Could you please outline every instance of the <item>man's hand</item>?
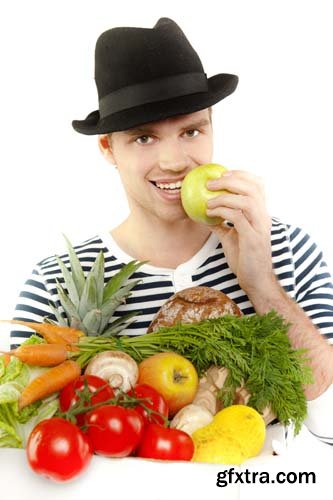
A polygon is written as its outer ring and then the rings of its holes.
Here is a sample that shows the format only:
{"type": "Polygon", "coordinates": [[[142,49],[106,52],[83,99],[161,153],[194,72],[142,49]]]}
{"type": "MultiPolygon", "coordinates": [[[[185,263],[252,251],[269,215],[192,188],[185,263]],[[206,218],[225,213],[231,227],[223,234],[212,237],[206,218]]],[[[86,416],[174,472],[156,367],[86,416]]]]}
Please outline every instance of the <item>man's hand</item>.
{"type": "Polygon", "coordinates": [[[238,279],[241,288],[249,295],[255,294],[265,290],[266,285],[271,287],[276,282],[272,266],[271,243],[271,219],[267,212],[263,184],[260,178],[247,172],[239,170],[229,171],[218,179],[207,182],[207,188],[213,191],[225,189],[231,193],[220,195],[208,202],[206,212],[208,216],[219,216],[233,223],[235,227],[231,228],[222,223],[216,226],[211,226],[212,231],[216,233],[220,240],[229,266],[238,279]]]}

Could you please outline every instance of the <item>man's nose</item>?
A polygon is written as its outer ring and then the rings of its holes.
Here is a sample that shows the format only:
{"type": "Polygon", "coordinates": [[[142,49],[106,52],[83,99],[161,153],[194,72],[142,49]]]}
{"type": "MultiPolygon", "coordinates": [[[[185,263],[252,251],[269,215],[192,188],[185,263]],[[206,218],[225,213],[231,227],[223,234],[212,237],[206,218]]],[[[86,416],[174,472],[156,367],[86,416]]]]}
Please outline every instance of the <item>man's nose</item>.
{"type": "Polygon", "coordinates": [[[181,144],[176,141],[170,140],[164,143],[162,150],[159,155],[159,166],[161,170],[183,171],[188,167],[189,163],[189,158],[181,144]]]}

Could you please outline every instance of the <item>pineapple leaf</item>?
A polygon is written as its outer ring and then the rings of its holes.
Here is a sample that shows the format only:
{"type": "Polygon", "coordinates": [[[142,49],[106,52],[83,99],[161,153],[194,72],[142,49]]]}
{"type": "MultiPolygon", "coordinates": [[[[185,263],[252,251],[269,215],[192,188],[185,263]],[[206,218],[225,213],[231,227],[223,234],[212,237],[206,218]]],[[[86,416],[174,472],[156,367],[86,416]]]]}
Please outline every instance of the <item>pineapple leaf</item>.
{"type": "Polygon", "coordinates": [[[46,316],[43,319],[43,323],[51,324],[53,325],[57,325],[58,327],[58,323],[52,320],[46,316]]]}
{"type": "Polygon", "coordinates": [[[129,319],[140,314],[141,314],[142,311],[133,311],[129,313],[119,317],[118,318],[107,325],[108,329],[111,329],[118,326],[119,325],[126,322],[129,319]]]}
{"type": "Polygon", "coordinates": [[[76,329],[83,330],[83,327],[82,322],[77,316],[73,317],[72,315],[70,322],[70,325],[71,327],[76,329]]]}
{"type": "Polygon", "coordinates": [[[66,235],[62,233],[66,241],[70,260],[72,276],[79,296],[80,298],[83,291],[85,283],[85,278],[83,270],[80,262],[76,254],[74,249],[66,235]]]}
{"type": "Polygon", "coordinates": [[[148,261],[136,262],[138,261],[133,260],[122,267],[122,269],[110,279],[104,288],[103,301],[108,300],[113,294],[119,290],[119,289],[127,279],[130,276],[141,266],[148,261]]]}
{"type": "Polygon", "coordinates": [[[100,327],[100,330],[102,333],[108,323],[114,312],[121,303],[125,303],[125,299],[130,295],[130,291],[137,283],[142,280],[135,280],[114,293],[110,298],[103,302],[101,309],[102,315],[102,319],[100,327]]]}
{"type": "Polygon", "coordinates": [[[67,295],[66,293],[59,282],[57,278],[56,277],[56,281],[57,285],[56,285],[60,301],[63,308],[67,316],[69,323],[70,327],[72,324],[72,320],[73,318],[79,322],[81,322],[81,320],[78,315],[78,312],[71,300],[67,295]]]}
{"type": "Polygon", "coordinates": [[[68,291],[68,295],[75,307],[78,307],[79,303],[79,295],[72,275],[67,268],[60,258],[57,256],[55,256],[56,259],[60,268],[61,268],[62,274],[68,291]]]}
{"type": "Polygon", "coordinates": [[[104,337],[112,336],[116,334],[123,329],[136,320],[131,321],[127,321],[131,318],[137,315],[141,314],[141,311],[133,311],[120,317],[114,321],[110,323],[107,324],[105,328],[106,328],[104,332],[101,332],[100,336],[106,336],[104,337]]]}
{"type": "Polygon", "coordinates": [[[116,336],[119,332],[121,332],[128,326],[132,323],[136,321],[137,320],[131,320],[133,321],[128,321],[124,323],[118,325],[118,326],[111,328],[108,329],[100,335],[98,336],[103,337],[112,337],[116,336]]]}
{"type": "Polygon", "coordinates": [[[102,250],[101,250],[95,261],[91,270],[91,271],[95,278],[96,286],[97,307],[99,308],[101,307],[103,302],[104,282],[104,254],[102,250]]]}
{"type": "Polygon", "coordinates": [[[97,309],[97,292],[96,281],[93,273],[91,269],[85,281],[85,285],[83,289],[78,310],[78,314],[81,319],[85,317],[87,313],[93,309],[97,309]]]}
{"type": "Polygon", "coordinates": [[[49,301],[49,306],[57,320],[59,325],[64,326],[68,326],[68,324],[67,320],[63,317],[58,309],[49,301]]]}
{"type": "Polygon", "coordinates": [[[82,323],[84,327],[84,332],[88,335],[95,336],[99,334],[99,330],[102,317],[101,311],[98,309],[92,309],[87,313],[83,319],[82,323]]]}

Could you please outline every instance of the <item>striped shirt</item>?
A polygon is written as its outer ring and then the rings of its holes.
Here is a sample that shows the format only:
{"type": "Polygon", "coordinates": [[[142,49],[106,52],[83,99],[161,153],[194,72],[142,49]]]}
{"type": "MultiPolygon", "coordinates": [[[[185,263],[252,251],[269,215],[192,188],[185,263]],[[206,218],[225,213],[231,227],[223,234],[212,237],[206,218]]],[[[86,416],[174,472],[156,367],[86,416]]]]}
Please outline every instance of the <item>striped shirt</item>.
{"type": "MultiPolygon", "coordinates": [[[[165,301],[175,293],[187,287],[203,285],[222,291],[235,301],[244,314],[251,314],[255,312],[253,307],[228,265],[221,244],[213,232],[202,248],[188,261],[180,265],[175,269],[159,268],[144,263],[128,280],[139,280],[125,304],[119,306],[113,318],[119,317],[131,311],[139,311],[134,322],[121,334],[130,335],[139,335],[144,334],[154,316],[165,301]]],[[[271,240],[273,269],[280,283],[289,296],[299,304],[328,341],[333,343],[333,282],[321,251],[308,235],[299,228],[284,224],[276,218],[272,218],[271,240]]],[[[16,306],[14,319],[39,322],[46,316],[56,321],[49,306],[49,302],[64,314],[56,289],[56,279],[64,286],[61,270],[54,256],[50,256],[38,263],[23,287],[16,306]]],[[[105,283],[127,263],[134,259],[122,251],[113,239],[110,233],[105,231],[79,244],[74,247],[85,274],[89,272],[99,252],[103,250],[105,262],[105,283]]],[[[33,333],[23,326],[10,332],[13,349],[33,333]]],[[[58,257],[69,267],[69,255],[65,254],[58,257]]]]}
{"type": "MultiPolygon", "coordinates": [[[[113,317],[119,317],[131,311],[140,311],[135,320],[121,335],[144,335],[154,316],[162,305],[175,293],[185,288],[202,285],[222,291],[235,301],[244,314],[251,314],[255,312],[253,306],[239,284],[237,278],[230,269],[217,236],[213,232],[204,245],[192,258],[175,269],[159,268],[145,263],[130,277],[129,281],[139,279],[126,303],[119,306],[113,317]]],[[[332,278],[318,246],[302,229],[283,222],[272,216],[271,238],[272,258],[273,268],[280,284],[289,296],[297,302],[328,342],[333,343],[333,287],[332,278]]],[[[15,319],[27,321],[42,322],[45,315],[55,321],[49,302],[63,314],[56,288],[56,279],[64,285],[60,268],[54,256],[50,256],[37,264],[22,289],[15,310],[15,319]]],[[[105,283],[124,265],[134,259],[119,248],[109,232],[105,231],[74,246],[85,274],[90,270],[99,252],[103,250],[105,262],[105,283]]],[[[32,331],[23,326],[10,332],[12,343],[11,348],[15,348],[31,335],[32,331]]],[[[320,426],[313,425],[314,433],[320,438],[325,437],[324,441],[333,444],[333,428],[331,433],[320,431],[320,426]]],[[[69,255],[65,254],[58,257],[69,267],[69,255]]],[[[317,403],[316,416],[309,415],[315,422],[318,411],[317,403]]]]}

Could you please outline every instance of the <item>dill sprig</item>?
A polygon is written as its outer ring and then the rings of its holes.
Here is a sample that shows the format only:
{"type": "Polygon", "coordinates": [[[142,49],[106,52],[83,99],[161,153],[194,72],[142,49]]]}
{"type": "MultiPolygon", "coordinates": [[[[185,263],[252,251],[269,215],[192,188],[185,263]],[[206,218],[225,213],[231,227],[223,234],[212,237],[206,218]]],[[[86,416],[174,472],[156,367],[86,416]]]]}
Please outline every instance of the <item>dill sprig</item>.
{"type": "Polygon", "coordinates": [[[107,350],[122,350],[131,356],[138,362],[159,352],[173,351],[182,355],[191,361],[197,369],[199,376],[212,365],[228,368],[229,372],[223,387],[218,395],[225,407],[233,403],[236,389],[243,383],[251,395],[248,405],[260,412],[269,404],[281,423],[286,425],[293,421],[295,435],[299,432],[307,413],[307,406],[303,386],[313,382],[312,372],[305,354],[306,350],[296,350],[292,348],[287,334],[289,326],[277,312],[273,310],[263,315],[254,314],[240,317],[229,315],[214,319],[209,319],[190,324],[178,324],[174,326],[160,328],[157,332],[138,336],[120,336],[108,338],[94,337],[85,337],[79,340],[79,351],[73,354],[82,367],[86,366],[90,359],[98,353],[107,350]]]}

